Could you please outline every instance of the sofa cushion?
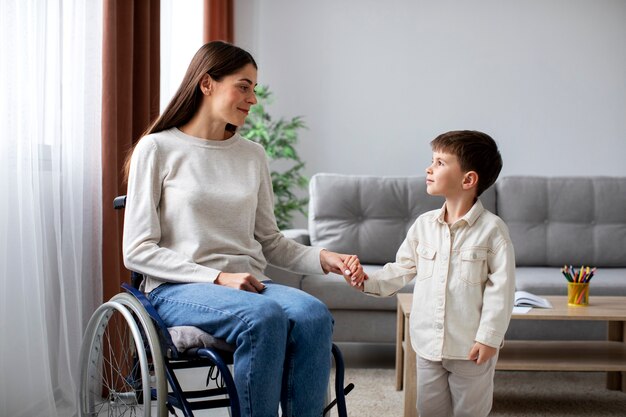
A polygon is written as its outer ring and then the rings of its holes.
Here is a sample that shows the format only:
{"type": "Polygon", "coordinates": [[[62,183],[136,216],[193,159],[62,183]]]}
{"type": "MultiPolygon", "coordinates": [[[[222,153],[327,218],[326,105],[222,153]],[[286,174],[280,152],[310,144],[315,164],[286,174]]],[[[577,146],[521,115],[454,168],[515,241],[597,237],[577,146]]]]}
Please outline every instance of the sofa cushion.
{"type": "Polygon", "coordinates": [[[596,177],[589,178],[577,177],[505,177],[496,182],[497,200],[497,213],[508,226],[516,254],[516,262],[518,266],[561,266],[565,264],[590,265],[601,267],[626,267],[626,257],[623,252],[626,245],[626,178],[596,177]]]}
{"type": "MultiPolygon", "coordinates": [[[[315,174],[310,180],[309,227],[311,244],[342,253],[357,254],[363,264],[383,264],[394,261],[397,250],[406,236],[407,232],[418,216],[425,212],[442,207],[444,199],[437,197],[429,196],[426,191],[425,177],[387,177],[328,174],[315,174]]],[[[488,210],[495,212],[496,204],[495,191],[493,186],[481,196],[482,203],[488,210]]]]}

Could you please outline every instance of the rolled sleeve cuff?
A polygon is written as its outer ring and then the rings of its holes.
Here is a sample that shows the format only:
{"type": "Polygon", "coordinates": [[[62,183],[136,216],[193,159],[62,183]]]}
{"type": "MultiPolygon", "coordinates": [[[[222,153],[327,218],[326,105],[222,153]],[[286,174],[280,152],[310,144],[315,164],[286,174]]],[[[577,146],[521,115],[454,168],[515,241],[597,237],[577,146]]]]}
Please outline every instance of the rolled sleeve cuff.
{"type": "Polygon", "coordinates": [[[500,348],[504,339],[504,335],[498,332],[488,329],[479,329],[476,336],[475,341],[494,348],[500,348]]]}
{"type": "Polygon", "coordinates": [[[376,295],[380,295],[380,286],[378,281],[370,278],[371,279],[366,280],[363,282],[364,286],[364,293],[369,294],[376,295]]]}

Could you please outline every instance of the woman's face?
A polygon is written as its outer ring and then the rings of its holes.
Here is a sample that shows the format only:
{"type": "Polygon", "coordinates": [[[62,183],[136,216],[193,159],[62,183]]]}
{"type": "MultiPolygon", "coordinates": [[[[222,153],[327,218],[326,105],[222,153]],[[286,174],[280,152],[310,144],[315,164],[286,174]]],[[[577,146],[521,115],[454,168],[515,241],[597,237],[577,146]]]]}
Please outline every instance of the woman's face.
{"type": "Polygon", "coordinates": [[[225,76],[219,81],[211,80],[211,94],[213,101],[214,116],[221,119],[225,122],[239,127],[243,125],[251,106],[257,103],[256,96],[254,90],[257,84],[257,70],[252,64],[248,64],[235,73],[225,76]]]}

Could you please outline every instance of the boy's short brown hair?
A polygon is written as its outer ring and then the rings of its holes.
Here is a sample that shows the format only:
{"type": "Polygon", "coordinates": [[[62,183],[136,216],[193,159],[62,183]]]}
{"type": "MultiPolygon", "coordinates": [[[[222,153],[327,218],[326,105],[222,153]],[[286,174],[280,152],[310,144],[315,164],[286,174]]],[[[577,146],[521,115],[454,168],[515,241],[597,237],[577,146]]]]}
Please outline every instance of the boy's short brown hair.
{"type": "Polygon", "coordinates": [[[448,153],[454,155],[458,158],[462,172],[475,171],[478,175],[477,193],[476,196],[479,196],[489,187],[494,184],[502,168],[503,164],[501,156],[496,143],[489,135],[478,131],[465,130],[451,131],[440,135],[431,142],[432,151],[448,153]]]}

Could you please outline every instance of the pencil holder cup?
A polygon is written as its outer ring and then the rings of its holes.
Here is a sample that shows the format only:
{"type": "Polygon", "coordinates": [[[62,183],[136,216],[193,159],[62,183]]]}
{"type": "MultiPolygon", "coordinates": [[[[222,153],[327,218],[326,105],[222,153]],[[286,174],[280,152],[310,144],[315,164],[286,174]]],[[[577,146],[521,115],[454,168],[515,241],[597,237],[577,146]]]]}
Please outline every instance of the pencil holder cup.
{"type": "Polygon", "coordinates": [[[574,283],[570,282],[568,285],[568,306],[587,306],[589,303],[589,283],[574,283]]]}

